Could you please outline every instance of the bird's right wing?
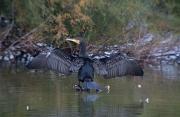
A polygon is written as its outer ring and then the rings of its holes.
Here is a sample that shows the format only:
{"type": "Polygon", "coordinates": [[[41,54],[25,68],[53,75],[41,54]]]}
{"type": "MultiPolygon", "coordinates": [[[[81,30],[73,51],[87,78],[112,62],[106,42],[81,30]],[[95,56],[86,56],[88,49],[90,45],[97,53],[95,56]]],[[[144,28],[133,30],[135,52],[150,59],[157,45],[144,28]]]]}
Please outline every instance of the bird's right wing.
{"type": "Polygon", "coordinates": [[[128,75],[137,76],[141,76],[143,75],[143,71],[142,69],[135,60],[131,60],[127,58],[123,55],[120,53],[116,53],[118,54],[112,55],[112,56],[101,59],[97,60],[99,61],[96,60],[94,67],[96,71],[96,73],[98,73],[100,75],[104,76],[106,78],[111,78],[115,77],[128,75]]]}
{"type": "Polygon", "coordinates": [[[47,69],[51,70],[64,74],[68,75],[71,71],[69,69],[71,65],[71,61],[70,57],[65,54],[61,51],[57,49],[56,49],[51,52],[43,53],[45,52],[41,53],[34,58],[27,66],[28,68],[35,69],[47,69]]]}
{"type": "Polygon", "coordinates": [[[104,63],[99,60],[95,60],[93,64],[93,66],[95,70],[96,74],[104,76],[108,75],[108,73],[105,63],[104,63]]]}

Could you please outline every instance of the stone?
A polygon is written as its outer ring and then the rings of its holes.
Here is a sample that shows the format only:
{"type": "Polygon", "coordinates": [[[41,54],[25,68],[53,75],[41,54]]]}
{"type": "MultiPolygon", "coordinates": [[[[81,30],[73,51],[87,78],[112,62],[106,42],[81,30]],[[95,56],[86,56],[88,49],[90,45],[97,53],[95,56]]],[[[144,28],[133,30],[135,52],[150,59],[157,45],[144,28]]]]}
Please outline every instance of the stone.
{"type": "Polygon", "coordinates": [[[131,29],[135,26],[135,22],[134,21],[130,21],[130,23],[129,21],[126,27],[126,30],[130,30],[131,29]]]}
{"type": "Polygon", "coordinates": [[[14,60],[14,55],[10,54],[9,58],[12,60],[13,58],[14,60]]]}
{"type": "Polygon", "coordinates": [[[93,54],[91,53],[89,54],[87,55],[89,56],[93,56],[93,54]]]}
{"type": "Polygon", "coordinates": [[[27,54],[23,54],[23,57],[26,58],[27,56],[27,54]]]}
{"type": "Polygon", "coordinates": [[[8,56],[4,56],[4,61],[9,61],[10,60],[8,56]]]}
{"type": "Polygon", "coordinates": [[[163,41],[161,41],[161,45],[162,44],[170,43],[171,39],[167,39],[163,41]]]}
{"type": "Polygon", "coordinates": [[[151,55],[156,57],[161,56],[162,56],[162,53],[152,53],[151,55]]]}
{"type": "Polygon", "coordinates": [[[167,61],[163,60],[162,59],[161,63],[165,64],[169,63],[167,61]]]}
{"type": "Polygon", "coordinates": [[[174,51],[178,51],[179,49],[176,45],[174,48],[174,51]]]}
{"type": "Polygon", "coordinates": [[[111,54],[111,52],[105,51],[104,54],[109,55],[111,54]]]}
{"type": "Polygon", "coordinates": [[[176,54],[176,51],[172,50],[168,51],[162,54],[165,55],[176,54]]]}
{"type": "Polygon", "coordinates": [[[165,60],[168,61],[172,59],[167,56],[165,56],[165,60]]]}
{"type": "Polygon", "coordinates": [[[180,55],[180,53],[176,53],[176,57],[179,57],[180,55]]]}
{"type": "Polygon", "coordinates": [[[4,54],[8,54],[9,52],[8,51],[4,51],[4,54]]]}
{"type": "Polygon", "coordinates": [[[169,56],[169,58],[175,60],[177,58],[176,55],[173,55],[169,56]]]}
{"type": "Polygon", "coordinates": [[[15,47],[10,47],[10,48],[13,52],[15,49],[15,47]]]}
{"type": "Polygon", "coordinates": [[[119,45],[114,45],[115,48],[119,47],[117,46],[119,45]]]}
{"type": "Polygon", "coordinates": [[[22,48],[18,45],[15,47],[18,49],[22,48]]]}
{"type": "Polygon", "coordinates": [[[151,42],[154,36],[153,34],[149,33],[147,34],[142,38],[147,42],[148,41],[149,42],[150,40],[151,42]]]}
{"type": "Polygon", "coordinates": [[[21,55],[21,51],[18,51],[14,54],[17,56],[21,55]]]}
{"type": "Polygon", "coordinates": [[[44,46],[44,43],[37,43],[36,45],[41,47],[44,46]]]}

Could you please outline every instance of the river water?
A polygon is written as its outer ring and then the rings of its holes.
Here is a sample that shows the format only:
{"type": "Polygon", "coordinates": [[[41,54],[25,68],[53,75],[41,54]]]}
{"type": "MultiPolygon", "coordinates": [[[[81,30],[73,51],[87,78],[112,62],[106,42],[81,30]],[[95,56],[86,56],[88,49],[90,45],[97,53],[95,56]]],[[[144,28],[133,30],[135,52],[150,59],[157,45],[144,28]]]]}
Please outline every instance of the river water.
{"type": "Polygon", "coordinates": [[[110,91],[104,91],[100,93],[96,93],[93,91],[89,93],[83,93],[77,92],[73,89],[73,85],[76,83],[77,79],[75,75],[68,76],[68,77],[55,74],[51,72],[33,72],[28,70],[16,69],[17,70],[8,69],[0,70],[0,117],[180,117],[180,68],[177,66],[165,65],[161,66],[151,67],[145,68],[145,74],[143,78],[135,77],[124,77],[111,79],[107,80],[96,76],[96,81],[102,85],[110,85],[111,87],[110,91]]]}

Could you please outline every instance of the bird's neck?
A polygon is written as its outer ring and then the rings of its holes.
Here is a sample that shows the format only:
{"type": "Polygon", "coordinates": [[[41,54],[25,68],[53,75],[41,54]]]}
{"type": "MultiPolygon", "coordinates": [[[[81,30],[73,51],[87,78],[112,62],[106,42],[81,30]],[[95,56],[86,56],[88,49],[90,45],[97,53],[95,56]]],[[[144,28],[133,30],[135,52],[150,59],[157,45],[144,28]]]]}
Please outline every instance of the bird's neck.
{"type": "Polygon", "coordinates": [[[87,55],[86,50],[86,43],[84,41],[80,41],[79,51],[80,49],[79,54],[79,56],[84,57],[88,56],[87,55]]]}
{"type": "Polygon", "coordinates": [[[89,58],[83,58],[83,59],[84,64],[83,62],[84,66],[86,64],[92,65],[93,61],[89,58]]]}

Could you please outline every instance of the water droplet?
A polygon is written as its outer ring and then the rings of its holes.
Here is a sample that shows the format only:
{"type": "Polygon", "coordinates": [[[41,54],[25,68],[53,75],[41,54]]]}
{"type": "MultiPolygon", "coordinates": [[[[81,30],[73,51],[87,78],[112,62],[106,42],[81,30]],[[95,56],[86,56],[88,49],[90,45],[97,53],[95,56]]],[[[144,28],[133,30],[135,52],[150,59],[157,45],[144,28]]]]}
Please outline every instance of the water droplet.
{"type": "Polygon", "coordinates": [[[142,88],[142,85],[140,84],[138,84],[138,88],[142,88]]]}
{"type": "Polygon", "coordinates": [[[149,98],[146,98],[145,101],[147,103],[149,103],[149,98]]]}
{"type": "Polygon", "coordinates": [[[29,110],[29,106],[27,104],[26,108],[27,112],[29,110]]]}

